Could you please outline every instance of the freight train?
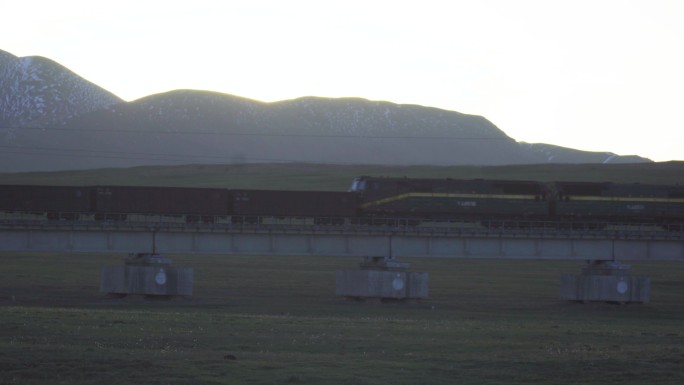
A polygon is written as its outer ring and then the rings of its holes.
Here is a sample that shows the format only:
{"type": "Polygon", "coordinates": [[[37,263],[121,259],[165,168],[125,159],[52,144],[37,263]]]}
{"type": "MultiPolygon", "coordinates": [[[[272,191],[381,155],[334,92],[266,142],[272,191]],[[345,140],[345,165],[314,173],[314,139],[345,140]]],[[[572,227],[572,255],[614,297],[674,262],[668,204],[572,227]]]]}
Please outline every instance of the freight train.
{"type": "Polygon", "coordinates": [[[98,221],[131,221],[147,216],[162,216],[189,223],[203,222],[260,223],[265,218],[308,218],[315,224],[345,224],[396,223],[400,219],[412,224],[433,220],[478,221],[497,220],[572,222],[602,222],[677,224],[684,223],[684,186],[590,182],[549,182],[471,179],[467,180],[372,177],[355,178],[348,192],[253,190],[202,188],[110,186],[48,186],[0,185],[0,211],[53,220],[92,219],[98,221]]]}
{"type": "Polygon", "coordinates": [[[228,222],[235,223],[259,223],[263,217],[289,218],[315,218],[315,222],[342,224],[346,218],[355,217],[358,207],[357,194],[344,192],[287,191],[263,190],[236,190],[213,188],[153,187],[129,186],[64,186],[0,185],[0,212],[31,219],[66,220],[82,220],[87,219],[118,222],[142,220],[157,220],[196,223],[228,222]]]}

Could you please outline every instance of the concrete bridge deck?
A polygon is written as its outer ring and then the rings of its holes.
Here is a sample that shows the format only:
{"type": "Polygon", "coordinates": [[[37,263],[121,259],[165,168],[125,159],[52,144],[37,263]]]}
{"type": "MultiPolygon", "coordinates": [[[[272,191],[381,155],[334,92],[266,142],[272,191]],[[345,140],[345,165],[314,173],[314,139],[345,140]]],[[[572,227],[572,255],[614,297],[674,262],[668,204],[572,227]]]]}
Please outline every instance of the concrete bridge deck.
{"type": "Polygon", "coordinates": [[[586,224],[574,223],[493,221],[482,223],[420,222],[405,220],[386,221],[382,224],[350,225],[348,220],[339,225],[320,225],[314,223],[333,223],[323,219],[314,221],[292,218],[280,219],[268,218],[231,223],[215,219],[207,223],[188,224],[170,220],[159,220],[149,217],[139,221],[115,222],[88,220],[59,220],[51,221],[30,219],[0,218],[0,251],[11,252],[120,252],[124,253],[145,252],[240,255],[282,255],[365,256],[479,258],[603,260],[684,260],[684,228],[680,225],[673,225],[666,228],[651,224],[586,224]]]}

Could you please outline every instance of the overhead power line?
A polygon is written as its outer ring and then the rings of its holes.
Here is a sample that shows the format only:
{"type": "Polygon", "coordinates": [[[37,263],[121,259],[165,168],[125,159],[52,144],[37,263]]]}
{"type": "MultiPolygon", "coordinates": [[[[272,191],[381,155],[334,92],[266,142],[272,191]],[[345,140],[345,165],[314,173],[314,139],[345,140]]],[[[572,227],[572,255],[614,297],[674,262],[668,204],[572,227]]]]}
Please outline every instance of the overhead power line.
{"type": "Polygon", "coordinates": [[[240,155],[236,156],[191,155],[187,154],[148,153],[117,151],[98,151],[78,149],[69,149],[38,147],[30,147],[22,148],[7,146],[0,146],[2,150],[0,157],[8,154],[21,155],[33,155],[54,156],[74,158],[89,158],[108,159],[131,160],[143,160],[177,162],[198,162],[209,161],[214,162],[221,161],[235,163],[294,163],[301,162],[321,164],[346,164],[351,165],[355,163],[351,162],[326,162],[297,159],[257,158],[244,157],[240,155]]]}
{"type": "MultiPolygon", "coordinates": [[[[228,162],[275,162],[279,163],[290,162],[309,162],[309,160],[297,159],[255,158],[249,158],[242,154],[222,156],[218,155],[200,155],[169,153],[157,153],[126,151],[96,150],[79,148],[41,147],[28,146],[23,147],[0,145],[3,155],[38,155],[80,158],[127,159],[178,162],[215,162],[219,161],[228,162]]],[[[3,130],[21,130],[71,132],[87,132],[176,135],[190,135],[194,136],[207,135],[234,136],[238,137],[315,138],[346,139],[367,140],[365,139],[426,140],[510,140],[506,137],[468,137],[434,136],[421,137],[417,136],[398,136],[362,135],[287,133],[250,133],[210,131],[187,131],[112,129],[91,129],[50,126],[46,127],[34,127],[0,126],[0,136],[3,130]]],[[[351,162],[333,162],[337,164],[354,164],[351,162]]],[[[318,161],[314,163],[326,164],[318,161]]]]}
{"type": "Polygon", "coordinates": [[[0,130],[32,130],[53,131],[76,132],[92,132],[115,133],[150,134],[185,135],[210,135],[233,136],[275,137],[291,137],[332,138],[337,139],[341,138],[360,139],[399,139],[422,140],[513,140],[508,137],[474,137],[434,136],[376,135],[327,134],[301,133],[256,133],[234,132],[212,131],[183,131],[177,130],[173,131],[167,130],[138,130],[119,128],[115,129],[93,128],[45,127],[31,127],[3,126],[0,130]]]}

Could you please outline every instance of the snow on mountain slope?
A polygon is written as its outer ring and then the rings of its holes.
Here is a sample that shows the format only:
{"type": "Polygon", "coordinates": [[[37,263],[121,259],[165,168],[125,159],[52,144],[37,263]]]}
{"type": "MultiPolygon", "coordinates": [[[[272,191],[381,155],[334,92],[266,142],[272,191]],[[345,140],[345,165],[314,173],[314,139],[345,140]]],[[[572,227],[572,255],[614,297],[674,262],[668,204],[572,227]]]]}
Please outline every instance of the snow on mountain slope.
{"type": "Polygon", "coordinates": [[[43,57],[17,57],[6,52],[0,50],[0,125],[4,128],[14,128],[22,126],[43,126],[60,125],[74,117],[112,105],[123,102],[120,98],[85,80],[57,63],[43,57]]]}
{"type": "Polygon", "coordinates": [[[547,145],[519,143],[483,117],[429,107],[353,98],[335,98],[307,97],[270,103],[266,103],[223,93],[192,90],[176,90],[127,102],[87,81],[51,60],[39,57],[19,58],[0,50],[0,148],[0,172],[79,169],[105,167],[125,167],[158,164],[280,162],[404,165],[490,165],[553,163],[645,162],[644,158],[615,156],[611,153],[591,153],[547,145]]]}

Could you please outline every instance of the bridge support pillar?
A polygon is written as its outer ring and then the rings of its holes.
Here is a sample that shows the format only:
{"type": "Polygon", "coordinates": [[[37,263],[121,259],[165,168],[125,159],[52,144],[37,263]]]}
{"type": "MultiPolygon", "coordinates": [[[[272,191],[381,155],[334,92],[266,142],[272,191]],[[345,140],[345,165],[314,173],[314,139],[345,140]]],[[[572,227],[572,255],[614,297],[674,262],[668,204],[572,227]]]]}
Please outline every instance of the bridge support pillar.
{"type": "Polygon", "coordinates": [[[648,303],[650,293],[650,279],[646,276],[627,275],[630,266],[614,260],[593,260],[586,263],[582,268],[581,275],[564,274],[561,278],[561,284],[560,293],[561,299],[573,301],[588,302],[597,301],[621,303],[648,303]]]}
{"type": "Polygon", "coordinates": [[[401,262],[393,258],[381,257],[365,257],[362,261],[358,270],[337,270],[336,275],[336,295],[358,300],[372,299],[379,299],[383,301],[399,301],[424,299],[428,297],[428,272],[413,272],[407,271],[409,264],[401,262]]]}

